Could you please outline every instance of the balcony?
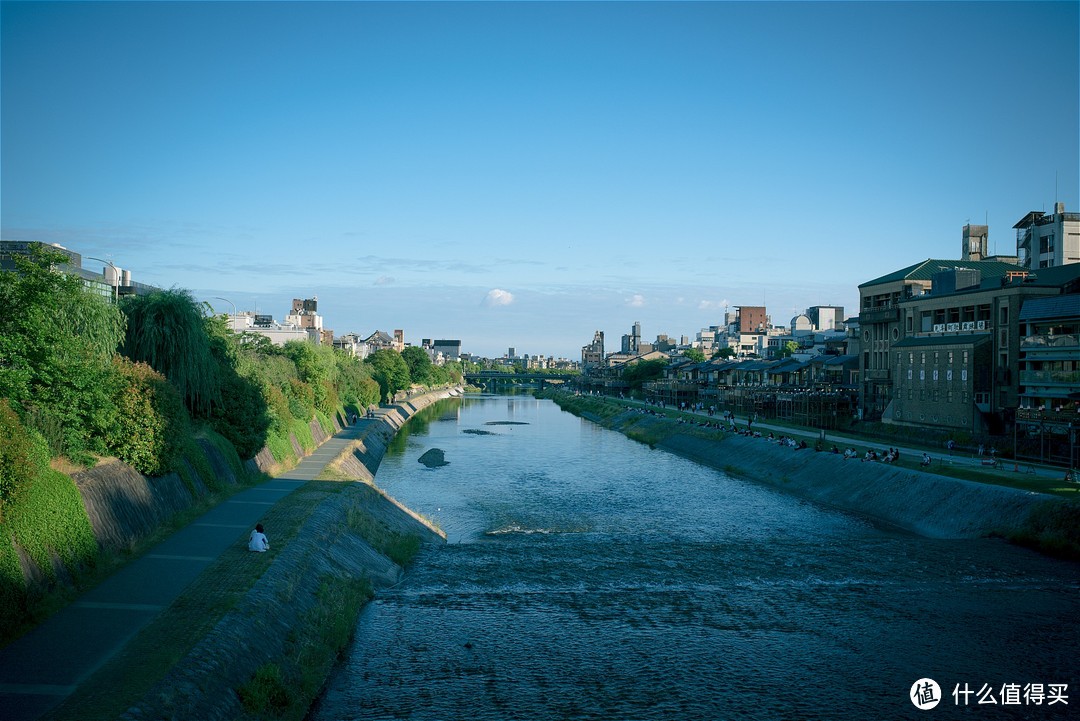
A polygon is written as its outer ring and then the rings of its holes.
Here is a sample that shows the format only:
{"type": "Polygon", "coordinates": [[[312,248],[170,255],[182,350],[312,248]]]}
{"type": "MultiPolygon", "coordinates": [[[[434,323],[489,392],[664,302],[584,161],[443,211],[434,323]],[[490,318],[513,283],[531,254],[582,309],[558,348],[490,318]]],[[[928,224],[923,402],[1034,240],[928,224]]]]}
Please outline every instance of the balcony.
{"type": "Polygon", "coordinates": [[[860,325],[864,325],[879,323],[895,322],[899,320],[899,309],[893,305],[888,307],[880,307],[860,310],[859,319],[860,325]]]}
{"type": "Polygon", "coordinates": [[[1032,371],[1029,370],[1020,372],[1020,385],[1058,386],[1059,385],[1080,387],[1080,371],[1032,371]]]}
{"type": "Polygon", "coordinates": [[[1034,335],[1023,338],[1021,342],[1021,349],[1027,352],[1036,352],[1049,350],[1072,349],[1080,348],[1080,335],[1034,335]]]}
{"type": "Polygon", "coordinates": [[[1080,427],[1080,414],[1075,410],[1042,410],[1038,408],[1017,408],[1016,417],[1017,422],[1038,423],[1044,423],[1050,425],[1080,427]]]}

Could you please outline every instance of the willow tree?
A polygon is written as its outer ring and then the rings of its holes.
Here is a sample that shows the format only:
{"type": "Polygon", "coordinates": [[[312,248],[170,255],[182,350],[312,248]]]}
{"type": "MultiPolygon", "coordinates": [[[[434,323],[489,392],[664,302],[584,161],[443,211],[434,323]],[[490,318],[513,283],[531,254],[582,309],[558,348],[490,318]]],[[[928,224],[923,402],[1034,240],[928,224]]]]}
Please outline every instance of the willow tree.
{"type": "Polygon", "coordinates": [[[208,417],[221,396],[221,385],[218,368],[211,351],[202,306],[193,299],[188,291],[176,288],[127,299],[121,306],[128,319],[127,332],[122,349],[123,354],[132,360],[144,362],[165,376],[178,390],[193,415],[208,417]]]}

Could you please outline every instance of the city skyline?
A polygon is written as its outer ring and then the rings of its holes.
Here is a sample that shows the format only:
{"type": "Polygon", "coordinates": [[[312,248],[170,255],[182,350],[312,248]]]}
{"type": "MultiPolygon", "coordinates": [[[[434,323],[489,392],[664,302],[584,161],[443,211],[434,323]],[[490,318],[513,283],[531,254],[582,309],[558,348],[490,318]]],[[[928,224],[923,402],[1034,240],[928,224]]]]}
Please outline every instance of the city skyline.
{"type": "Polygon", "coordinates": [[[326,326],[338,334],[402,328],[412,345],[424,338],[460,338],[465,351],[495,358],[508,350],[576,359],[599,329],[612,347],[638,321],[645,337],[689,335],[723,321],[724,306],[764,305],[778,326],[814,305],[838,305],[857,315],[858,284],[928,258],[958,258],[963,224],[989,224],[991,252],[1015,254],[1014,224],[1030,210],[1080,210],[1080,5],[1068,3],[2,3],[2,141],[2,238],[50,242],[130,268],[137,282],[186,288],[221,311],[257,309],[282,320],[293,299],[317,296],[326,326]]]}

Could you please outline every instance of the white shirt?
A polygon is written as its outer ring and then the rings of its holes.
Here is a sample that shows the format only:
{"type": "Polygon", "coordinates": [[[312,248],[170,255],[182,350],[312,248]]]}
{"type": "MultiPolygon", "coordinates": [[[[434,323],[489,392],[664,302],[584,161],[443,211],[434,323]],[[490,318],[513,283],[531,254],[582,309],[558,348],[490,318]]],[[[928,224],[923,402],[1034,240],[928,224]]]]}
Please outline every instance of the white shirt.
{"type": "Polygon", "coordinates": [[[248,546],[249,551],[263,552],[267,551],[269,548],[268,538],[262,533],[256,530],[252,530],[248,546]]]}

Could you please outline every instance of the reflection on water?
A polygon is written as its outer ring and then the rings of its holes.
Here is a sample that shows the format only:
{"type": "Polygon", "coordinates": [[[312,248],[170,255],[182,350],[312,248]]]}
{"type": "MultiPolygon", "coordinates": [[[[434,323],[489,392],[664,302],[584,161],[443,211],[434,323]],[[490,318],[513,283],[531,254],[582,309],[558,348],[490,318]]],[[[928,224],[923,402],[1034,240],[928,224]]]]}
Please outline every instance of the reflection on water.
{"type": "Polygon", "coordinates": [[[783,719],[954,718],[1065,718],[1062,709],[1080,706],[1077,667],[1078,568],[991,540],[934,541],[883,530],[856,516],[830,511],[640,445],[562,412],[552,403],[525,397],[484,396],[437,405],[398,439],[377,473],[378,484],[414,509],[437,520],[449,536],[448,546],[426,550],[401,584],[380,594],[362,613],[354,642],[313,718],[340,719],[783,719]],[[1068,683],[1076,696],[1071,706],[956,707],[950,692],[964,682],[977,689],[984,684],[1068,683]],[[909,687],[923,676],[936,679],[947,698],[932,712],[920,712],[908,699],[909,687]],[[443,449],[448,465],[426,469],[416,459],[430,448],[443,449]]]}

